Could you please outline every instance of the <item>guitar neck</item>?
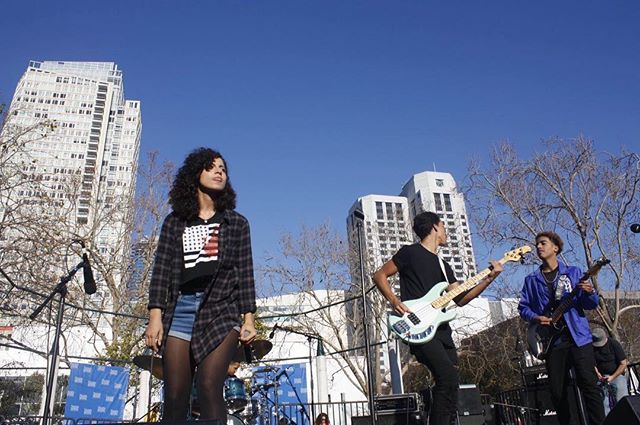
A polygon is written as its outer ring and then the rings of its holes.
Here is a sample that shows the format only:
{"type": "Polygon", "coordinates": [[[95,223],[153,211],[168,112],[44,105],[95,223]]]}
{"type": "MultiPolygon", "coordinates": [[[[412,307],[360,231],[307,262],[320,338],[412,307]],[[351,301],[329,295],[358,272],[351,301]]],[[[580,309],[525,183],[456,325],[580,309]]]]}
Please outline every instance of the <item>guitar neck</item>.
{"type": "Polygon", "coordinates": [[[552,314],[551,319],[552,323],[557,323],[562,317],[564,313],[571,305],[573,301],[573,297],[577,294],[577,287],[572,290],[572,291],[568,296],[567,295],[554,310],[552,314]]]}
{"type": "MultiPolygon", "coordinates": [[[[552,314],[551,319],[552,323],[557,323],[562,317],[563,313],[571,306],[574,297],[577,293],[579,288],[577,286],[573,288],[570,294],[563,299],[555,309],[552,314]]],[[[583,281],[588,279],[599,270],[600,266],[594,271],[589,270],[583,274],[579,281],[583,281]]]]}
{"type": "MultiPolygon", "coordinates": [[[[455,298],[459,295],[469,290],[478,284],[482,280],[490,274],[492,270],[489,266],[487,268],[481,271],[477,274],[462,284],[447,292],[433,301],[431,305],[435,309],[440,309],[445,307],[455,298]]],[[[506,263],[506,259],[502,259],[498,261],[502,264],[506,263]]]]}

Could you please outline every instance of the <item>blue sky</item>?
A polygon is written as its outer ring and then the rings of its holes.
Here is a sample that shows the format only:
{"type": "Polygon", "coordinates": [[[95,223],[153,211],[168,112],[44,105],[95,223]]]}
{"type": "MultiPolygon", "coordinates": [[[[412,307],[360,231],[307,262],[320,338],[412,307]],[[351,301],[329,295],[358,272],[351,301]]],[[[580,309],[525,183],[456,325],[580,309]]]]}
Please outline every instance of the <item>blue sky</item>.
{"type": "Polygon", "coordinates": [[[536,1],[437,2],[427,1],[116,1],[4,2],[0,18],[3,40],[0,46],[0,101],[8,102],[29,60],[115,61],[124,72],[126,98],[142,100],[143,126],[142,153],[158,149],[162,158],[180,163],[189,150],[204,145],[219,149],[228,160],[231,179],[239,195],[238,210],[251,220],[256,261],[276,250],[279,233],[328,221],[344,233],[345,214],[357,197],[372,193],[396,194],[411,174],[433,168],[450,172],[461,182],[470,158],[487,158],[491,144],[510,139],[526,155],[544,138],[585,136],[595,139],[598,149],[617,152],[622,145],[637,151],[640,144],[640,2],[536,1]]]}

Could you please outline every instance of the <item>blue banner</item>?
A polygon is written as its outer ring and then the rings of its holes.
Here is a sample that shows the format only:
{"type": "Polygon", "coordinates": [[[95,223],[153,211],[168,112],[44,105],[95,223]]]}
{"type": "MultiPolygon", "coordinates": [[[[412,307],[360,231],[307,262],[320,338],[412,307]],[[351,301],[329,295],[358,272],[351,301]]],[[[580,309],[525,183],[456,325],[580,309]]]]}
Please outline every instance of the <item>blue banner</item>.
{"type": "Polygon", "coordinates": [[[124,408],[128,386],[129,374],[129,369],[118,367],[89,364],[72,363],[65,409],[65,417],[76,419],[88,418],[97,419],[122,420],[124,413],[124,408]]]}
{"type": "Polygon", "coordinates": [[[258,367],[253,369],[253,380],[252,385],[255,390],[252,397],[262,406],[267,408],[267,416],[270,420],[265,424],[274,425],[302,425],[312,423],[313,419],[308,417],[309,413],[302,409],[302,405],[308,403],[308,398],[306,372],[307,364],[303,363],[292,363],[290,364],[279,364],[275,367],[258,367]],[[281,418],[280,423],[276,423],[276,416],[274,406],[276,399],[279,406],[279,412],[277,417],[281,418]],[[275,386],[273,381],[277,381],[277,398],[274,392],[275,386]]]}

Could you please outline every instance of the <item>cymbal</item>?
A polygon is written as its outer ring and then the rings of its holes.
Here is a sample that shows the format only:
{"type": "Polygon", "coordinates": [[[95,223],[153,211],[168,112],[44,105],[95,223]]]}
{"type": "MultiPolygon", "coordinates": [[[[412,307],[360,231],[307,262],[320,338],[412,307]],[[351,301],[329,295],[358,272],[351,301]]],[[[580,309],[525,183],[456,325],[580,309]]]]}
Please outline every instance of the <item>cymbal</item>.
{"type": "Polygon", "coordinates": [[[137,366],[141,368],[146,370],[151,371],[152,375],[158,379],[163,380],[163,367],[162,358],[158,356],[146,355],[138,355],[133,358],[133,363],[137,366]]]}
{"type": "Polygon", "coordinates": [[[247,349],[250,350],[251,356],[251,360],[255,360],[260,359],[266,355],[272,349],[273,345],[270,341],[264,340],[255,340],[247,346],[240,344],[237,349],[234,359],[236,361],[249,363],[246,353],[247,349]]]}

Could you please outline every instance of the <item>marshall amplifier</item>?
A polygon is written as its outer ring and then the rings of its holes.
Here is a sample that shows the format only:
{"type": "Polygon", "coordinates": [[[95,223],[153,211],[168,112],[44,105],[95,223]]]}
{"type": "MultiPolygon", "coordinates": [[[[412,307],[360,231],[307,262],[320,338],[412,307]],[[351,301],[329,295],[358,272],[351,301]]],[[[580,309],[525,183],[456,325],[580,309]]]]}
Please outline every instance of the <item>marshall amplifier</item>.
{"type": "Polygon", "coordinates": [[[406,394],[398,394],[378,396],[374,399],[374,405],[375,411],[379,414],[392,413],[415,412],[420,410],[421,406],[419,402],[419,398],[417,393],[410,393],[406,394]]]}
{"type": "Polygon", "coordinates": [[[538,365],[536,366],[530,367],[523,369],[523,374],[525,383],[527,388],[533,388],[548,385],[548,376],[546,368],[544,365],[538,365]]]}

